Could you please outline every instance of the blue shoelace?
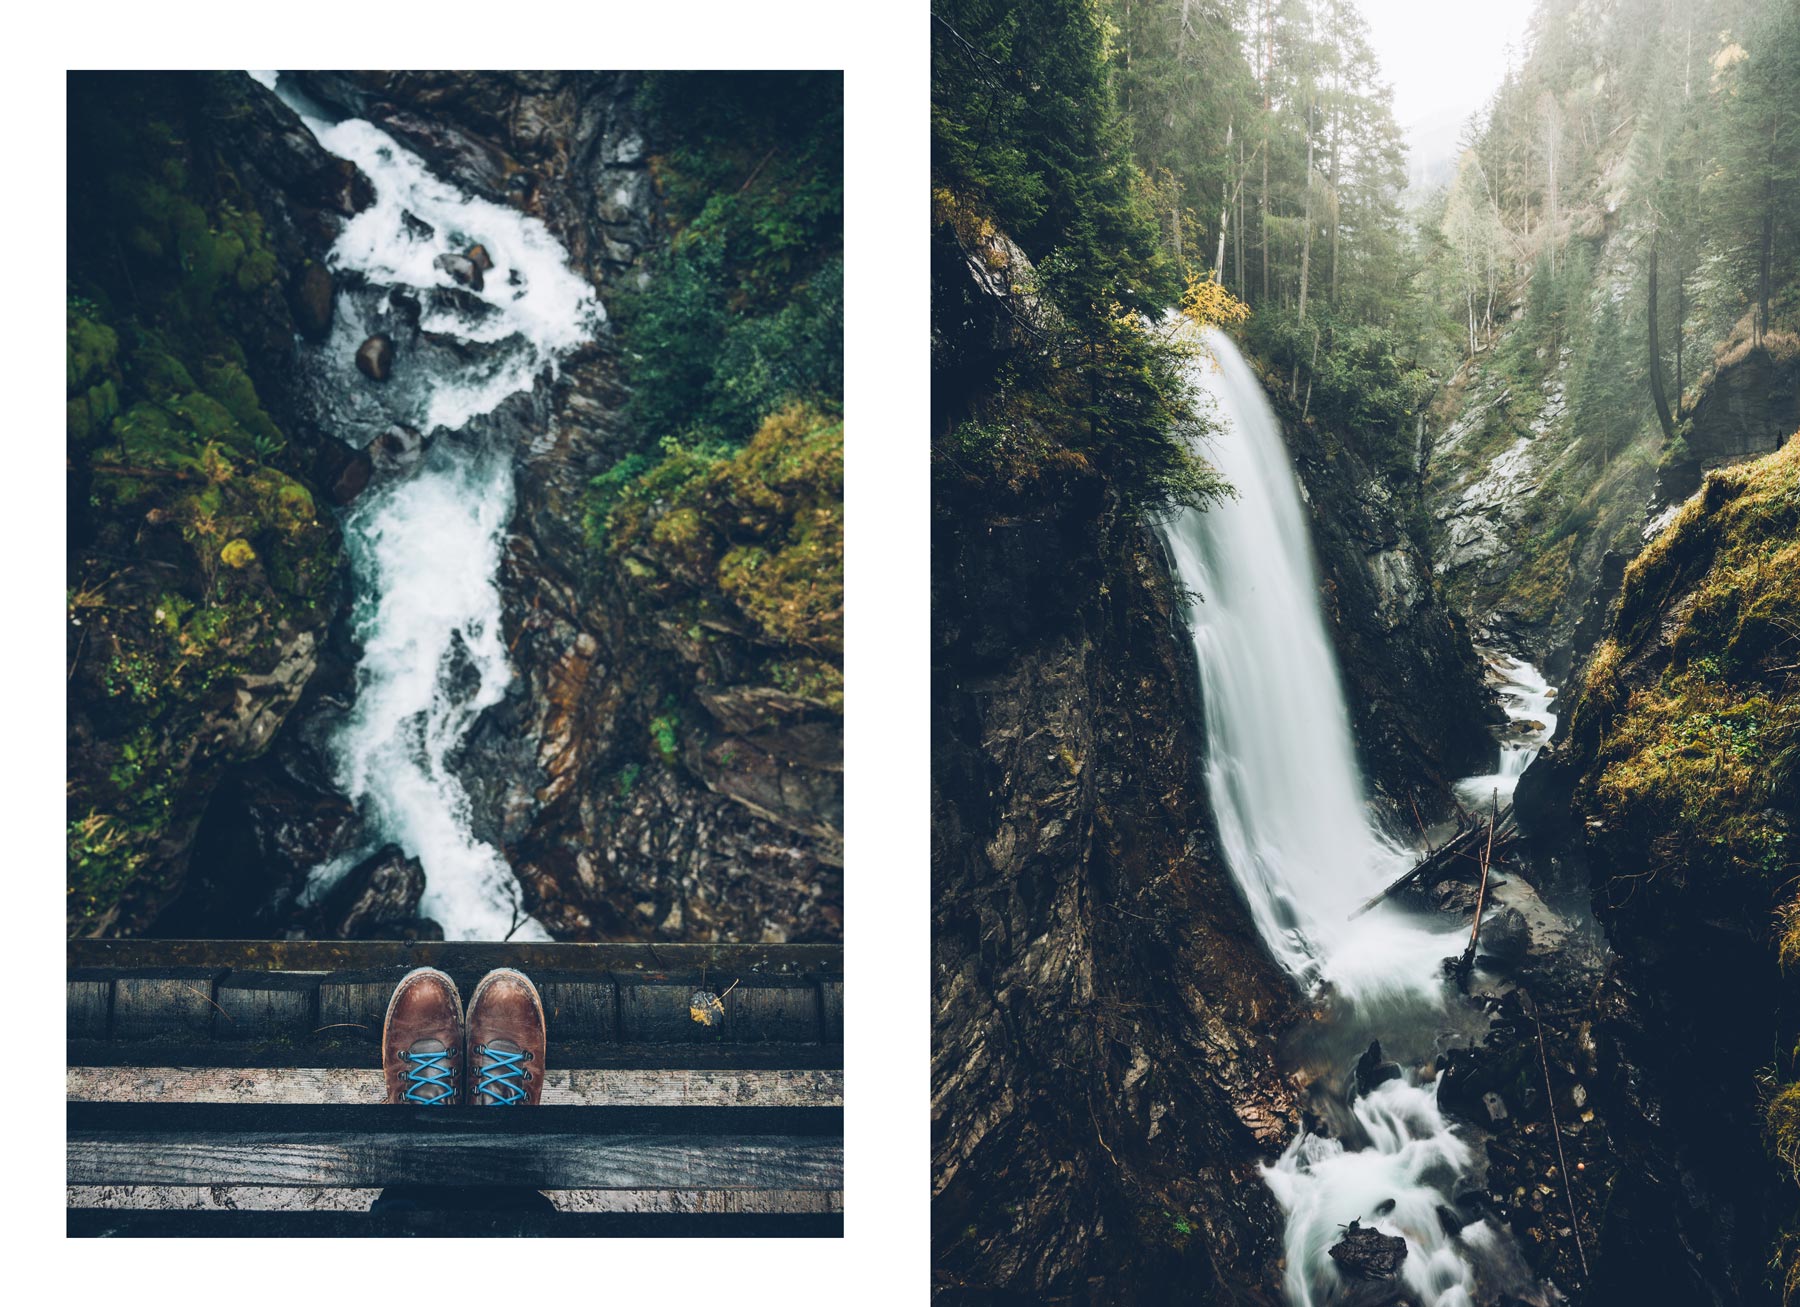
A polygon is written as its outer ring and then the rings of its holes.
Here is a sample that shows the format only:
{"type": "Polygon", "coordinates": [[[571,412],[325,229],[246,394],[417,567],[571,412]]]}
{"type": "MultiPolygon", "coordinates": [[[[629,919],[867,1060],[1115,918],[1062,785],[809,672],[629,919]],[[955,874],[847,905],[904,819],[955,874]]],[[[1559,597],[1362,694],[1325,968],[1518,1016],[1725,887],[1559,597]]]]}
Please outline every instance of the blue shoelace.
{"type": "Polygon", "coordinates": [[[509,1053],[487,1047],[477,1047],[477,1055],[489,1060],[475,1089],[476,1095],[491,1095],[498,1105],[512,1106],[524,1103],[528,1097],[520,1080],[530,1080],[530,1074],[522,1064],[530,1057],[529,1052],[509,1053]]]}
{"type": "Polygon", "coordinates": [[[407,1086],[402,1096],[407,1102],[422,1105],[451,1105],[455,1092],[453,1070],[449,1063],[450,1049],[437,1052],[402,1052],[402,1060],[410,1065],[404,1074],[407,1086]],[[423,1092],[434,1087],[437,1092],[429,1097],[423,1092]]]}

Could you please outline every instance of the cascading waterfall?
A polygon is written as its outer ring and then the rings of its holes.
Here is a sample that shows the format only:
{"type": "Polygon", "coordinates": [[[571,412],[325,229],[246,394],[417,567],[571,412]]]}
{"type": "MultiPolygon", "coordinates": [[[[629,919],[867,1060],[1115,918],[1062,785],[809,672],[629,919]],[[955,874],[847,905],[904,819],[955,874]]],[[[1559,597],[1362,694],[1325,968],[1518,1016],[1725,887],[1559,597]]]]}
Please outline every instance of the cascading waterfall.
{"type": "MultiPolygon", "coordinates": [[[[333,397],[334,434],[359,448],[391,423],[406,423],[433,439],[415,474],[375,483],[342,520],[356,587],[352,624],[362,648],[353,710],[332,741],[339,782],[361,809],[375,842],[393,842],[420,861],[426,882],[419,912],[442,925],[447,939],[548,939],[547,932],[521,909],[519,885],[501,854],[474,834],[470,798],[450,761],[482,712],[501,700],[514,677],[501,636],[501,600],[497,580],[505,529],[513,508],[512,450],[483,430],[483,419],[514,395],[529,394],[564,354],[593,335],[605,317],[591,286],[567,267],[566,253],[540,221],[448,186],[385,132],[360,119],[332,122],[272,73],[255,74],[299,114],[325,149],[356,164],[373,184],[375,203],[348,222],[328,255],[328,267],[367,288],[340,298],[330,340],[305,354],[314,386],[333,397]],[[441,342],[400,362],[391,381],[376,387],[349,366],[359,343],[388,322],[402,296],[417,304],[419,340],[441,342]],[[435,260],[481,243],[492,261],[481,292],[458,288],[435,260]]],[[[318,898],[367,848],[313,869],[302,902],[318,898]]]]}
{"type": "Polygon", "coordinates": [[[1454,790],[1465,806],[1483,812],[1496,796],[1501,803],[1511,801],[1520,777],[1555,732],[1558,717],[1549,709],[1557,694],[1534,665],[1504,654],[1489,654],[1489,682],[1498,693],[1513,732],[1500,743],[1497,770],[1490,774],[1459,780],[1454,790]]]}
{"type": "Polygon", "coordinates": [[[1238,493],[1203,512],[1185,509],[1165,524],[1164,536],[1180,580],[1199,597],[1191,611],[1193,643],[1201,677],[1207,746],[1206,778],[1224,852],[1265,944],[1278,962],[1305,985],[1326,982],[1347,1002],[1368,1007],[1408,998],[1435,1001],[1442,993],[1436,968],[1452,938],[1389,904],[1357,917],[1357,908],[1407,867],[1409,855],[1384,837],[1371,821],[1335,658],[1321,615],[1307,520],[1282,438],[1257,377],[1225,335],[1208,329],[1192,379],[1216,407],[1223,430],[1202,451],[1238,493]]]}
{"type": "MultiPolygon", "coordinates": [[[[1323,618],[1301,491],[1261,383],[1228,337],[1208,329],[1190,379],[1215,406],[1220,430],[1201,450],[1235,488],[1237,497],[1202,511],[1183,510],[1162,528],[1177,575],[1196,598],[1189,612],[1203,695],[1206,782],[1228,865],[1270,954],[1301,984],[1337,998],[1343,1046],[1367,1040],[1371,1031],[1434,1031],[1446,1012],[1442,959],[1460,952],[1464,936],[1388,902],[1359,915],[1358,908],[1409,865],[1410,855],[1387,839],[1373,823],[1356,759],[1340,677],[1323,618]]],[[[1337,1137],[1303,1134],[1264,1175],[1287,1216],[1287,1292],[1296,1307],[1333,1302],[1346,1288],[1327,1252],[1353,1219],[1408,1240],[1402,1278],[1420,1301],[1433,1307],[1468,1307],[1478,1271],[1507,1260],[1497,1230],[1479,1221],[1452,1235],[1438,1215],[1473,1156],[1436,1107],[1435,1084],[1415,1071],[1356,1097],[1337,1117],[1337,1137]]]]}

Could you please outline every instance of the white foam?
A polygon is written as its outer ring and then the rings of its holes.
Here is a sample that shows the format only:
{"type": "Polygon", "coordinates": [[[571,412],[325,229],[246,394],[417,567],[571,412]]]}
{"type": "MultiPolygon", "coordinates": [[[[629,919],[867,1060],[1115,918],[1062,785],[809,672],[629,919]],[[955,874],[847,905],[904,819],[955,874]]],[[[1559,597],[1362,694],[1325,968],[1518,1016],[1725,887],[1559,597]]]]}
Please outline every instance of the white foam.
{"type": "Polygon", "coordinates": [[[1452,1132],[1437,1107],[1433,1089],[1391,1079],[1355,1101],[1352,1112],[1371,1142],[1368,1147],[1348,1151],[1338,1140],[1302,1134],[1264,1175],[1286,1216],[1287,1294],[1294,1307],[1310,1307],[1333,1300],[1341,1277],[1328,1255],[1352,1219],[1407,1241],[1401,1276],[1425,1307],[1469,1307],[1475,1287],[1473,1272],[1438,1218],[1443,1189],[1472,1162],[1469,1146],[1452,1132]]]}
{"type": "MultiPolygon", "coordinates": [[[[501,701],[514,678],[501,635],[502,606],[497,579],[513,497],[511,456],[454,434],[555,371],[560,357],[593,335],[605,318],[593,287],[568,267],[565,252],[540,220],[451,187],[389,135],[365,120],[328,123],[271,75],[257,75],[295,109],[326,149],[359,165],[374,187],[374,204],[349,221],[326,259],[332,269],[358,273],[372,285],[423,291],[456,283],[434,260],[481,243],[493,261],[478,296],[495,310],[478,316],[426,302],[420,329],[488,347],[474,360],[459,360],[449,372],[391,382],[381,397],[397,415],[439,434],[422,468],[409,479],[378,484],[363,493],[343,523],[357,588],[354,627],[362,646],[354,708],[333,742],[340,782],[379,836],[419,859],[427,882],[419,912],[442,925],[447,939],[549,939],[542,925],[522,912],[518,884],[501,853],[474,836],[470,797],[449,762],[484,711],[501,701]],[[434,229],[428,237],[404,220],[407,213],[434,229]]],[[[310,902],[349,869],[342,858],[315,868],[304,893],[310,902]]],[[[329,348],[339,348],[362,327],[345,304],[329,348]]],[[[407,366],[429,366],[420,353],[407,366]]]]}

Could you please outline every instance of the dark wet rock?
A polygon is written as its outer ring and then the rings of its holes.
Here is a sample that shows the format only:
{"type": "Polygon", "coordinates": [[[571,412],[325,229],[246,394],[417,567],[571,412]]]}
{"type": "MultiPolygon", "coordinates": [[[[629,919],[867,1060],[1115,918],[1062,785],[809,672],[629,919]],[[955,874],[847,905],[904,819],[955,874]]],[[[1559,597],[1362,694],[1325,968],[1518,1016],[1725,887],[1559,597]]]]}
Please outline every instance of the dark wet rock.
{"type": "Polygon", "coordinates": [[[391,375],[395,351],[392,338],[385,334],[376,334],[366,339],[356,352],[355,361],[358,368],[364,375],[375,381],[386,382],[391,375]]]}
{"type": "Polygon", "coordinates": [[[353,868],[325,895],[311,914],[312,934],[320,938],[351,939],[443,939],[441,927],[418,916],[418,906],[425,889],[424,873],[417,859],[406,857],[399,848],[389,845],[353,868]]]}
{"type": "Polygon", "coordinates": [[[438,256],[434,261],[434,266],[447,274],[459,285],[467,287],[478,292],[483,289],[483,270],[479,265],[467,257],[461,255],[446,253],[438,256]]]}
{"type": "Polygon", "coordinates": [[[1456,1237],[1469,1224],[1470,1218],[1464,1216],[1450,1207],[1440,1204],[1436,1210],[1440,1227],[1447,1236],[1456,1237]]]}
{"type": "Polygon", "coordinates": [[[195,837],[190,877],[180,897],[155,921],[155,934],[177,938],[255,938],[280,936],[294,924],[291,906],[312,869],[351,850],[362,836],[355,808],[338,788],[329,742],[353,698],[355,651],[342,627],[331,630],[303,696],[266,754],[231,772],[213,795],[195,837]]]}
{"type": "Polygon", "coordinates": [[[1719,368],[1711,384],[1705,386],[1688,419],[1682,446],[1686,456],[1672,459],[1658,470],[1655,507],[1678,503],[1699,489],[1704,472],[1774,451],[1800,427],[1800,352],[1758,346],[1741,351],[1741,356],[1719,368]]]}
{"type": "Polygon", "coordinates": [[[366,451],[375,473],[385,476],[403,475],[416,469],[425,456],[427,442],[415,428],[401,424],[394,424],[369,444],[366,451]]]}
{"type": "Polygon", "coordinates": [[[428,222],[418,217],[409,211],[403,211],[401,216],[402,224],[405,230],[416,239],[427,242],[436,236],[436,228],[428,222]]]}
{"type": "Polygon", "coordinates": [[[1403,1237],[1386,1235],[1371,1227],[1363,1227],[1356,1219],[1345,1230],[1344,1237],[1329,1250],[1329,1256],[1346,1276],[1369,1280],[1390,1279],[1399,1274],[1407,1253],[1406,1241],[1403,1237]]]}
{"type": "Polygon", "coordinates": [[[321,263],[309,261],[291,283],[291,301],[296,325],[303,336],[315,342],[321,342],[329,336],[332,321],[335,289],[331,275],[321,263]]]}
{"type": "Polygon", "coordinates": [[[1514,967],[1524,959],[1533,942],[1532,931],[1524,915],[1515,907],[1503,906],[1486,915],[1481,927],[1478,944],[1481,961],[1503,967],[1514,967]]]}
{"type": "Polygon", "coordinates": [[[493,269],[494,263],[484,245],[478,243],[472,246],[465,252],[465,256],[479,271],[484,273],[493,269]]]}
{"type": "Polygon", "coordinates": [[[329,459],[332,469],[325,481],[331,502],[340,507],[346,506],[355,500],[370,483],[374,472],[373,462],[367,451],[352,451],[340,445],[341,455],[329,459]]]}
{"type": "Polygon", "coordinates": [[[1384,1059],[1379,1041],[1372,1041],[1355,1065],[1353,1082],[1356,1096],[1365,1096],[1378,1086],[1389,1081],[1403,1079],[1402,1069],[1395,1063],[1384,1059]]]}
{"type": "Polygon", "coordinates": [[[433,311],[451,313],[468,323],[479,323],[502,314],[501,308],[469,290],[460,287],[432,286],[424,292],[425,302],[433,311]]]}

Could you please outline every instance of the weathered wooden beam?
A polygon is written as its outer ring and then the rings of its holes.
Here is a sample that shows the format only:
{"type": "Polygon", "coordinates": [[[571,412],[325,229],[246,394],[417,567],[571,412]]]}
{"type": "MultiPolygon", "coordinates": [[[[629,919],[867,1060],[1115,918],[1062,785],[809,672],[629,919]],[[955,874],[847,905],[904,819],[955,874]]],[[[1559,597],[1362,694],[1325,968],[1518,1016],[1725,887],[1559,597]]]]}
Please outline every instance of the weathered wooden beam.
{"type": "Polygon", "coordinates": [[[211,1036],[216,1009],[213,988],[224,972],[202,967],[173,967],[123,972],[113,982],[111,1035],[121,1039],[201,1038],[211,1036]]]}
{"type": "Polygon", "coordinates": [[[661,974],[647,977],[623,976],[619,978],[619,1032],[622,1039],[635,1042],[714,1044],[729,1039],[730,1011],[721,1003],[715,1011],[710,1005],[702,1009],[709,1020],[695,1020],[693,996],[702,989],[714,995],[728,984],[710,976],[704,982],[698,973],[692,974],[661,974]]]}
{"type": "Polygon", "coordinates": [[[749,1212],[552,1212],[548,1213],[441,1211],[434,1212],[246,1211],[173,1212],[80,1208],[69,1210],[65,1227],[69,1237],[387,1237],[410,1236],[472,1237],[671,1238],[801,1238],[842,1237],[842,1212],[777,1214],[749,1212]]]}
{"type": "Polygon", "coordinates": [[[545,1009],[547,1035],[552,1044],[573,1040],[601,1042],[618,1039],[618,1021],[616,988],[610,977],[583,976],[579,973],[551,973],[533,977],[545,1009]]]}
{"type": "Polygon", "coordinates": [[[105,1039],[109,1034],[114,972],[105,970],[78,970],[69,973],[67,981],[67,1003],[66,1010],[67,1038],[72,1039],[105,1039]]]}
{"type": "MultiPolygon", "coordinates": [[[[67,1185],[66,1207],[140,1211],[275,1211],[286,1212],[331,1211],[366,1212],[383,1191],[376,1188],[338,1188],[291,1186],[240,1186],[140,1185],[117,1186],[67,1185]]],[[[843,1194],[836,1190],[690,1190],[573,1189],[548,1191],[547,1196],[559,1212],[717,1213],[830,1213],[843,1211],[843,1194]]]]}
{"type": "Polygon", "coordinates": [[[843,974],[841,944],[751,944],[555,943],[447,941],[205,940],[83,939],[67,941],[67,967],[113,967],[134,969],[181,966],[274,971],[352,971],[432,965],[455,975],[480,975],[497,966],[515,967],[529,974],[559,972],[604,973],[702,971],[721,976],[843,974]]]}
{"type": "Polygon", "coordinates": [[[215,996],[218,1009],[214,1029],[218,1038],[234,1040],[273,1039],[307,1039],[318,1025],[317,1002],[320,976],[303,973],[267,972],[232,972],[218,982],[215,996]]]}
{"type": "MultiPolygon", "coordinates": [[[[317,1067],[372,1068],[379,1063],[374,1043],[330,1041],[328,1034],[312,1041],[224,1040],[157,1042],[153,1046],[129,1041],[88,1039],[69,1041],[64,1064],[77,1067],[111,1068],[150,1065],[190,1067],[317,1067]]],[[[654,1044],[553,1040],[548,1051],[550,1069],[584,1068],[625,1070],[664,1069],[737,1071],[746,1070],[839,1070],[844,1066],[843,1044],[654,1044]]]]}
{"type": "Polygon", "coordinates": [[[723,996],[728,1036],[733,1042],[745,1043],[766,1042],[820,1042],[822,1038],[821,1008],[817,985],[810,981],[779,984],[766,982],[731,984],[723,996]]]}
{"type": "Polygon", "coordinates": [[[289,1133],[281,1132],[70,1132],[67,1147],[68,1185],[272,1185],[376,1187],[400,1184],[518,1186],[540,1189],[837,1189],[842,1187],[842,1141],[821,1137],[547,1134],[519,1135],[475,1133],[446,1128],[428,1132],[289,1133]]]}
{"type": "Polygon", "coordinates": [[[427,1109],[371,1103],[344,1105],[305,1103],[274,1106],[251,1102],[191,1103],[99,1103],[71,1101],[64,1108],[69,1136],[133,1135],[192,1136],[215,1134],[287,1136],[314,1135],[348,1141],[367,1134],[413,1135],[431,1139],[449,1134],[522,1139],[549,1136],[678,1136],[689,1138],[761,1134],[787,1136],[842,1137],[842,1108],[750,1105],[716,1106],[539,1106],[527,1111],[504,1112],[472,1107],[427,1109]]]}
{"type": "Polygon", "coordinates": [[[377,1044],[382,1035],[387,1007],[398,982],[406,972],[395,967],[375,970],[334,973],[321,978],[318,988],[318,1022],[314,1033],[333,1040],[377,1044]]]}
{"type": "MultiPolygon", "coordinates": [[[[381,1104],[386,1089],[379,1067],[72,1067],[66,1070],[66,1098],[70,1102],[134,1103],[381,1104]]],[[[551,1069],[546,1072],[543,1103],[548,1106],[732,1107],[737,1106],[837,1107],[843,1104],[843,1072],[828,1070],[551,1069]]]]}
{"type": "Polygon", "coordinates": [[[844,1040],[844,983],[840,980],[820,980],[823,1034],[824,1042],[832,1044],[842,1044],[844,1040]]]}

